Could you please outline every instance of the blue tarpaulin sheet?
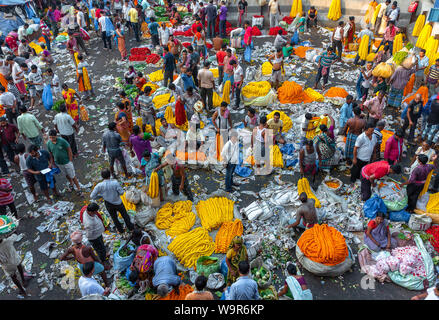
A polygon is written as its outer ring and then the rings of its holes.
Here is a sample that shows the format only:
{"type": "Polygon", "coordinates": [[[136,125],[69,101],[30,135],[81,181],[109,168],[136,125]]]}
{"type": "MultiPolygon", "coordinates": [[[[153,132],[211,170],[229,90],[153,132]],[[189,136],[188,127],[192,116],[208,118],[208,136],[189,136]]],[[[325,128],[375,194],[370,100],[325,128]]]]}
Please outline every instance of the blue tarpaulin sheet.
{"type": "Polygon", "coordinates": [[[18,30],[19,27],[24,24],[24,23],[21,18],[18,17],[14,15],[13,17],[9,18],[4,18],[5,13],[4,12],[0,12],[0,30],[2,34],[3,35],[7,36],[6,35],[13,30],[16,29],[18,30]]]}
{"type": "Polygon", "coordinates": [[[28,0],[1,0],[0,5],[0,6],[4,6],[19,5],[26,4],[24,3],[31,2],[28,0]]]}

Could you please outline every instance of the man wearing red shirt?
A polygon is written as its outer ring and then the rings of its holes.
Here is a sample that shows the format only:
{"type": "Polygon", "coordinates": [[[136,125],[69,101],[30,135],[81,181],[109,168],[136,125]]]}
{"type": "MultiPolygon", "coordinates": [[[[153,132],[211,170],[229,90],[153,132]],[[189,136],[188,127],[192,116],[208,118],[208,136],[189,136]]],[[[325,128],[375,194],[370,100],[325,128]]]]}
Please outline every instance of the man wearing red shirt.
{"type": "Polygon", "coordinates": [[[200,27],[203,29],[204,29],[204,27],[202,23],[201,24],[201,19],[198,17],[196,17],[196,22],[192,25],[191,30],[194,36],[197,32],[197,28],[200,27]]]}
{"type": "Polygon", "coordinates": [[[217,59],[218,63],[219,79],[219,86],[222,82],[224,73],[224,59],[227,54],[226,51],[227,45],[225,44],[223,44],[221,48],[216,54],[217,59]]]}
{"type": "Polygon", "coordinates": [[[18,128],[14,124],[8,123],[6,117],[0,117],[0,133],[2,148],[6,154],[11,164],[14,164],[15,150],[18,139],[20,134],[18,128]]]}
{"type": "Polygon", "coordinates": [[[7,205],[9,207],[12,214],[18,219],[18,214],[14,201],[14,197],[12,193],[13,188],[12,187],[10,183],[7,179],[1,178],[0,181],[0,214],[2,215],[6,215],[6,209],[7,205]]]}
{"type": "Polygon", "coordinates": [[[368,200],[371,196],[371,186],[375,186],[375,180],[379,179],[389,174],[393,173],[397,174],[401,173],[401,167],[398,165],[389,165],[388,161],[382,160],[384,161],[379,161],[368,164],[363,167],[361,173],[361,190],[362,200],[364,201],[368,200]]]}

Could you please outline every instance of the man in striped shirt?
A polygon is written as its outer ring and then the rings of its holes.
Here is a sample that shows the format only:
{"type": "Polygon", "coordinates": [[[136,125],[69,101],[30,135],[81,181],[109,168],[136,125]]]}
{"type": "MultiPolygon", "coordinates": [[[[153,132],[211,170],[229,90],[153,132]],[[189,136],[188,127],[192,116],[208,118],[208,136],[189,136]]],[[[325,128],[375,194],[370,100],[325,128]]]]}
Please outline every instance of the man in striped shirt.
{"type": "Polygon", "coordinates": [[[439,59],[436,59],[435,64],[430,67],[428,76],[427,77],[428,96],[429,98],[433,95],[438,93],[437,89],[439,85],[439,59]]]}
{"type": "Polygon", "coordinates": [[[50,52],[51,49],[50,40],[50,30],[45,22],[45,19],[41,19],[40,22],[40,27],[41,31],[46,43],[47,48],[50,52]]]}
{"type": "Polygon", "coordinates": [[[8,180],[4,178],[0,178],[0,214],[2,215],[6,215],[6,209],[7,205],[9,207],[12,214],[18,219],[18,215],[17,210],[15,206],[14,199],[14,197],[12,193],[13,188],[8,180]]]}
{"type": "Polygon", "coordinates": [[[330,68],[332,64],[336,61],[337,57],[337,56],[334,52],[332,47],[329,47],[326,52],[322,54],[319,58],[318,70],[315,83],[314,89],[317,89],[317,85],[318,85],[322,77],[323,77],[323,83],[322,90],[325,90],[325,85],[326,85],[328,81],[330,68]]]}

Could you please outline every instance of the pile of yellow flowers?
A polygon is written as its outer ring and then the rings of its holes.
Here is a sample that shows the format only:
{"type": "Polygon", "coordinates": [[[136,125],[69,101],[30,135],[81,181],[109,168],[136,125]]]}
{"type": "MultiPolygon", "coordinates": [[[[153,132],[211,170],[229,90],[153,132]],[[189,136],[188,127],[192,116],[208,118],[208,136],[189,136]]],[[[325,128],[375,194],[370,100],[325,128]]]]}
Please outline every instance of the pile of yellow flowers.
{"type": "Polygon", "coordinates": [[[328,16],[328,19],[335,21],[339,20],[342,15],[341,12],[341,0],[332,0],[328,13],[327,18],[328,16]]]}
{"type": "Polygon", "coordinates": [[[417,37],[419,36],[424,26],[426,20],[426,16],[424,14],[420,14],[422,15],[419,15],[415,23],[414,30],[413,28],[412,36],[417,37]]]}
{"type": "Polygon", "coordinates": [[[271,146],[270,147],[270,162],[271,166],[276,167],[283,168],[284,166],[283,158],[278,145],[273,145],[271,146]]]}
{"type": "Polygon", "coordinates": [[[164,79],[164,75],[162,69],[160,69],[158,70],[153,72],[149,74],[148,73],[148,77],[151,82],[155,82],[162,81],[164,79]]]}
{"type": "Polygon", "coordinates": [[[369,36],[367,35],[363,35],[363,36],[361,39],[360,46],[359,44],[358,54],[361,60],[366,60],[367,56],[369,53],[368,49],[369,40],[369,36]]]}
{"type": "Polygon", "coordinates": [[[306,136],[306,137],[308,140],[312,140],[314,137],[320,133],[320,129],[319,126],[323,124],[327,125],[328,126],[330,125],[330,121],[328,117],[321,115],[323,116],[318,117],[314,117],[310,120],[308,125],[308,129],[315,128],[314,130],[307,131],[306,136]]]}
{"type": "Polygon", "coordinates": [[[261,69],[263,75],[270,75],[272,72],[272,64],[269,62],[267,61],[262,64],[261,69]]]}
{"type": "Polygon", "coordinates": [[[424,47],[427,41],[431,34],[432,30],[432,28],[430,24],[425,24],[420,33],[415,46],[420,48],[424,48],[425,49],[424,47]]]}
{"type": "Polygon", "coordinates": [[[382,3],[378,4],[375,8],[371,21],[372,26],[375,26],[376,20],[378,15],[381,8],[381,4],[382,3]]]}
{"type": "Polygon", "coordinates": [[[247,98],[259,97],[267,95],[271,88],[270,82],[266,81],[261,81],[259,82],[251,82],[242,88],[242,95],[247,98]]]}
{"type": "Polygon", "coordinates": [[[308,198],[311,198],[315,200],[315,206],[316,208],[320,208],[321,206],[320,202],[316,197],[312,191],[311,191],[308,179],[307,178],[303,178],[298,180],[298,192],[299,196],[302,192],[305,192],[307,194],[308,198]]]}
{"type": "Polygon", "coordinates": [[[218,78],[219,76],[219,72],[218,68],[211,68],[213,69],[209,69],[213,74],[214,78],[218,78]]]}
{"type": "Polygon", "coordinates": [[[241,236],[243,233],[243,227],[241,219],[236,219],[233,221],[228,221],[223,223],[217,233],[215,239],[215,253],[226,253],[230,244],[231,240],[236,236],[241,236]]]}
{"type": "Polygon", "coordinates": [[[231,83],[230,81],[226,81],[223,87],[223,93],[221,98],[214,90],[213,95],[213,103],[214,107],[220,107],[222,101],[223,102],[224,101],[230,104],[230,97],[231,83]]]}
{"type": "Polygon", "coordinates": [[[438,39],[437,41],[433,36],[430,36],[426,42],[424,48],[426,51],[426,55],[429,59],[429,65],[431,65],[435,63],[435,56],[436,58],[439,43],[438,39]]]}
{"type": "Polygon", "coordinates": [[[153,171],[151,174],[149,182],[148,194],[152,200],[157,197],[158,197],[159,193],[159,181],[157,172],[153,171]]]}
{"type": "Polygon", "coordinates": [[[166,105],[170,103],[175,102],[175,100],[174,96],[172,97],[170,102],[169,103],[169,99],[171,95],[170,93],[165,93],[167,94],[163,94],[155,96],[152,101],[156,109],[158,109],[165,105],[166,105]]]}
{"type": "Polygon", "coordinates": [[[393,50],[392,55],[399,51],[403,48],[403,37],[402,33],[400,33],[395,36],[393,46],[393,50]]]}
{"type": "Polygon", "coordinates": [[[308,88],[303,91],[309,96],[309,98],[313,101],[323,102],[324,100],[324,96],[318,92],[311,88],[308,88]]]}
{"type": "Polygon", "coordinates": [[[199,227],[185,233],[176,236],[171,243],[167,247],[185,267],[190,268],[195,266],[198,259],[202,256],[209,256],[213,253],[215,248],[215,244],[205,228],[199,227]]]}
{"type": "Polygon", "coordinates": [[[228,199],[224,197],[214,197],[204,201],[199,201],[196,206],[196,210],[199,217],[201,221],[203,227],[210,231],[219,227],[224,222],[233,220],[234,201],[228,199]]]}
{"type": "Polygon", "coordinates": [[[186,201],[179,201],[173,204],[169,203],[164,204],[158,211],[156,215],[156,220],[155,220],[157,228],[162,229],[167,229],[171,227],[175,221],[183,217],[186,212],[191,212],[192,205],[192,201],[188,200],[186,201]]]}
{"type": "Polygon", "coordinates": [[[280,120],[282,120],[283,124],[282,132],[288,132],[292,127],[292,121],[284,112],[277,110],[275,110],[273,111],[267,115],[267,120],[273,118],[275,113],[278,112],[280,113],[280,120]]]}

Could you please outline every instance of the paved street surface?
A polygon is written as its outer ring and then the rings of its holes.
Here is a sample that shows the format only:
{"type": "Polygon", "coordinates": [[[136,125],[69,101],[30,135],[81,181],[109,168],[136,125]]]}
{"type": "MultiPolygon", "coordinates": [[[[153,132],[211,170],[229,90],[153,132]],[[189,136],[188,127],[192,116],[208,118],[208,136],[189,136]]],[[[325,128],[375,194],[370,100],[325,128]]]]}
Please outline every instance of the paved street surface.
{"type": "MultiPolygon", "coordinates": [[[[101,39],[93,33],[93,38],[87,45],[90,55],[85,58],[91,66],[93,85],[97,98],[86,103],[87,106],[95,106],[89,109],[90,121],[82,124],[83,130],[77,139],[80,156],[74,161],[79,181],[84,185],[97,183],[100,179],[99,171],[103,167],[109,165],[101,151],[101,135],[107,124],[114,119],[114,108],[117,101],[116,90],[112,88],[116,77],[122,77],[128,65],[119,61],[120,55],[116,48],[111,51],[104,51],[101,39]]],[[[23,218],[18,229],[18,234],[24,234],[23,239],[17,243],[16,247],[21,249],[22,254],[29,250],[33,256],[32,272],[37,274],[27,289],[31,296],[25,299],[50,299],[61,300],[76,299],[80,297],[79,290],[66,291],[56,284],[63,276],[54,265],[57,261],[38,251],[40,247],[48,241],[65,240],[67,224],[60,224],[60,240],[45,232],[40,232],[36,229],[47,217],[40,216],[36,218],[23,218]],[[54,284],[53,289],[46,290],[47,279],[39,282],[42,277],[38,274],[48,274],[54,284]]],[[[312,275],[305,271],[305,277],[315,299],[332,299],[355,300],[374,299],[383,300],[408,299],[416,293],[390,283],[382,284],[375,283],[375,290],[364,290],[359,287],[363,276],[360,272],[357,261],[351,271],[338,278],[323,278],[312,275]]],[[[195,174],[200,178],[192,185],[194,193],[213,192],[220,188],[217,181],[225,178],[205,169],[189,171],[189,181],[195,174]]],[[[75,89],[77,89],[73,75],[73,64],[65,49],[57,49],[55,73],[75,89]]],[[[45,203],[41,195],[39,204],[30,206],[25,198],[21,177],[14,173],[12,180],[20,215],[24,215],[35,211],[45,203]]],[[[275,174],[264,177],[258,177],[250,183],[242,185],[240,191],[246,190],[257,192],[273,178],[275,174]]],[[[74,193],[63,192],[62,200],[75,202],[75,213],[89,200],[90,187],[82,199],[74,193]]],[[[0,279],[1,299],[17,299],[17,291],[8,287],[8,281],[3,274],[0,279]],[[1,283],[7,287],[2,288],[1,283]]],[[[48,128],[52,127],[51,122],[56,112],[40,108],[37,117],[48,128]]],[[[245,207],[256,199],[248,194],[242,194],[238,202],[239,207],[245,207]]],[[[312,87],[316,69],[313,73],[301,75],[306,81],[306,85],[312,87]]],[[[287,182],[297,182],[300,176],[296,173],[292,175],[287,175],[280,177],[287,182]]],[[[68,185],[64,177],[57,177],[57,185],[61,191],[68,185]]],[[[274,42],[274,37],[262,37],[255,40],[256,47],[267,41],[274,42]]],[[[243,121],[244,111],[232,114],[234,122],[243,121]]],[[[350,74],[354,70],[338,64],[333,70],[343,70],[350,74]]],[[[314,35],[305,39],[312,38],[313,45],[321,48],[320,39],[314,35]]],[[[346,83],[346,81],[331,79],[330,86],[346,83]]],[[[344,182],[349,182],[347,177],[337,172],[333,176],[340,178],[344,182]]],[[[71,244],[66,240],[57,249],[61,250],[71,244]]],[[[127,49],[137,45],[131,38],[127,45],[127,49]]],[[[320,177],[313,186],[317,187],[321,180],[320,177]]],[[[356,83],[347,83],[353,88],[356,83]]],[[[154,67],[149,72],[159,69],[154,67]]],[[[249,65],[243,64],[244,69],[249,65]]]]}

